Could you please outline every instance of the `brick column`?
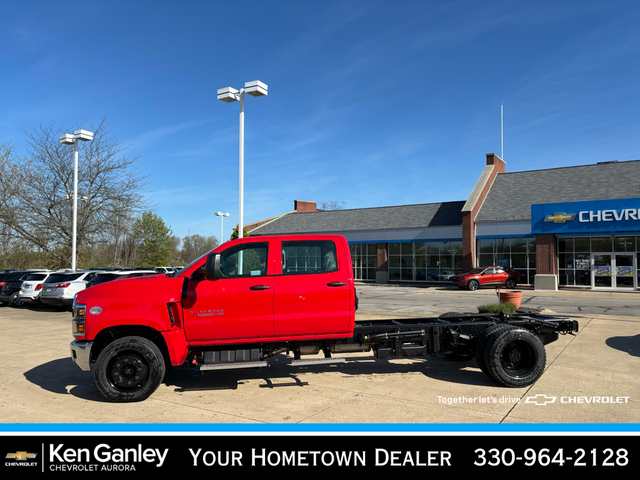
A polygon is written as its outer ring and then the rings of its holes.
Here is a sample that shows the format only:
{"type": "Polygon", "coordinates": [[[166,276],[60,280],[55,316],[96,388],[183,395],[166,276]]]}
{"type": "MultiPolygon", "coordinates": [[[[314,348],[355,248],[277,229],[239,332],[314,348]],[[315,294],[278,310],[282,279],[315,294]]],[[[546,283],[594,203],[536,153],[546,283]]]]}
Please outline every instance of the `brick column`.
{"type": "Polygon", "coordinates": [[[557,265],[556,238],[554,234],[538,234],[536,237],[536,274],[557,274],[558,272],[557,265]]]}
{"type": "Polygon", "coordinates": [[[376,283],[380,283],[384,284],[388,283],[388,243],[377,243],[377,264],[376,279],[376,283]]]}
{"type": "Polygon", "coordinates": [[[506,171],[506,164],[500,157],[493,153],[486,154],[486,165],[481,176],[475,186],[462,211],[462,229],[463,251],[463,270],[468,271],[474,268],[476,243],[475,234],[475,219],[497,175],[506,171]]]}
{"type": "Polygon", "coordinates": [[[556,244],[556,238],[554,234],[538,234],[536,237],[536,273],[534,281],[534,286],[535,290],[558,290],[558,285],[557,251],[556,244]]]}
{"type": "Polygon", "coordinates": [[[475,248],[475,234],[473,216],[475,212],[462,212],[462,251],[463,259],[462,257],[463,269],[465,271],[469,271],[474,268],[475,248]]]}

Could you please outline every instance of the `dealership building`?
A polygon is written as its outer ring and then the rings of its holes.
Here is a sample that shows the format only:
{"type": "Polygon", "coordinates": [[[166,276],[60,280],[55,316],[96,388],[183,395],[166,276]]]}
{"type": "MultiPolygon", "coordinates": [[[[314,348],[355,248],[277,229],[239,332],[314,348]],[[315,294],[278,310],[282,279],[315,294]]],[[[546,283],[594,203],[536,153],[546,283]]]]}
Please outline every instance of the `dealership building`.
{"type": "Polygon", "coordinates": [[[520,282],[541,289],[574,288],[620,290],[638,290],[638,255],[640,251],[640,161],[612,161],[586,165],[516,172],[508,172],[505,163],[497,154],[486,154],[486,163],[467,199],[449,202],[323,211],[312,201],[294,200],[294,210],[245,226],[250,235],[333,233],[343,235],[350,244],[355,279],[380,283],[419,282],[449,282],[453,275],[476,267],[496,265],[513,268],[520,273],[520,282]]]}

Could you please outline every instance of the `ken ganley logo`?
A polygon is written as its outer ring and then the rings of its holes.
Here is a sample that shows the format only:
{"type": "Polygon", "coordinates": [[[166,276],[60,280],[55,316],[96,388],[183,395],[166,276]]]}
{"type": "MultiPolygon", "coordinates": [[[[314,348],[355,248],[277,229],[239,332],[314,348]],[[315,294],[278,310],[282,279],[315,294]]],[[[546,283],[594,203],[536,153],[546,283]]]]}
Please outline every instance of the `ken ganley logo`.
{"type": "Polygon", "coordinates": [[[138,466],[142,464],[158,467],[162,467],[167,457],[168,449],[146,448],[139,444],[128,448],[115,448],[103,443],[97,445],[93,448],[78,448],[68,447],[63,444],[49,445],[49,457],[52,464],[47,467],[50,471],[71,472],[97,472],[106,471],[110,472],[131,471],[136,471],[138,466]]]}
{"type": "Polygon", "coordinates": [[[24,451],[18,451],[16,452],[8,453],[5,458],[5,466],[10,467],[23,467],[36,466],[37,464],[36,458],[37,454],[24,451]]]}

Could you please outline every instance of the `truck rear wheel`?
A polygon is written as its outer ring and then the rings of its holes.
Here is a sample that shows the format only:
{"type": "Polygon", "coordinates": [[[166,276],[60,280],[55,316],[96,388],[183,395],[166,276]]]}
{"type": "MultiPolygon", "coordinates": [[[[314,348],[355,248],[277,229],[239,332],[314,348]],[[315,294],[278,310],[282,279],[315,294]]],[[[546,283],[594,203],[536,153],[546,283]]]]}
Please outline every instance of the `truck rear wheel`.
{"type": "Polygon", "coordinates": [[[485,348],[489,338],[497,333],[507,329],[511,329],[516,327],[507,324],[500,323],[502,324],[495,324],[488,327],[481,333],[476,341],[475,351],[475,355],[477,363],[483,373],[492,378],[492,376],[486,366],[484,358],[485,348]]]}
{"type": "Polygon", "coordinates": [[[166,367],[163,355],[155,344],[146,338],[132,336],[118,339],[106,346],[99,355],[96,361],[94,376],[97,387],[102,394],[109,400],[115,402],[138,402],[146,399],[156,390],[164,378],[166,367]]]}
{"type": "Polygon", "coordinates": [[[486,373],[500,383],[509,387],[521,387],[533,384],[541,375],[546,365],[546,354],[544,346],[540,338],[525,328],[512,327],[500,329],[489,335],[484,343],[482,356],[486,373]]]}

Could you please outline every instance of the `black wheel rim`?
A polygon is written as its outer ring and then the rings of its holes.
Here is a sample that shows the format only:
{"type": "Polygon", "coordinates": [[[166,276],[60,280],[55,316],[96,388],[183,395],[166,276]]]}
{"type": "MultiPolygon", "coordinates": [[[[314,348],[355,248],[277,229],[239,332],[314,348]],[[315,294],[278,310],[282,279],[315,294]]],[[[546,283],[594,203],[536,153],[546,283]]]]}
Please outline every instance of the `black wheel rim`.
{"type": "Polygon", "coordinates": [[[145,358],[136,352],[123,352],[118,355],[111,361],[108,371],[109,380],[112,386],[117,389],[123,391],[130,391],[142,388],[149,378],[149,366],[145,358]]]}
{"type": "Polygon", "coordinates": [[[518,378],[525,376],[530,373],[535,363],[536,357],[534,352],[529,343],[521,340],[513,341],[506,345],[500,357],[501,365],[505,372],[511,376],[511,377],[518,378]]]}

